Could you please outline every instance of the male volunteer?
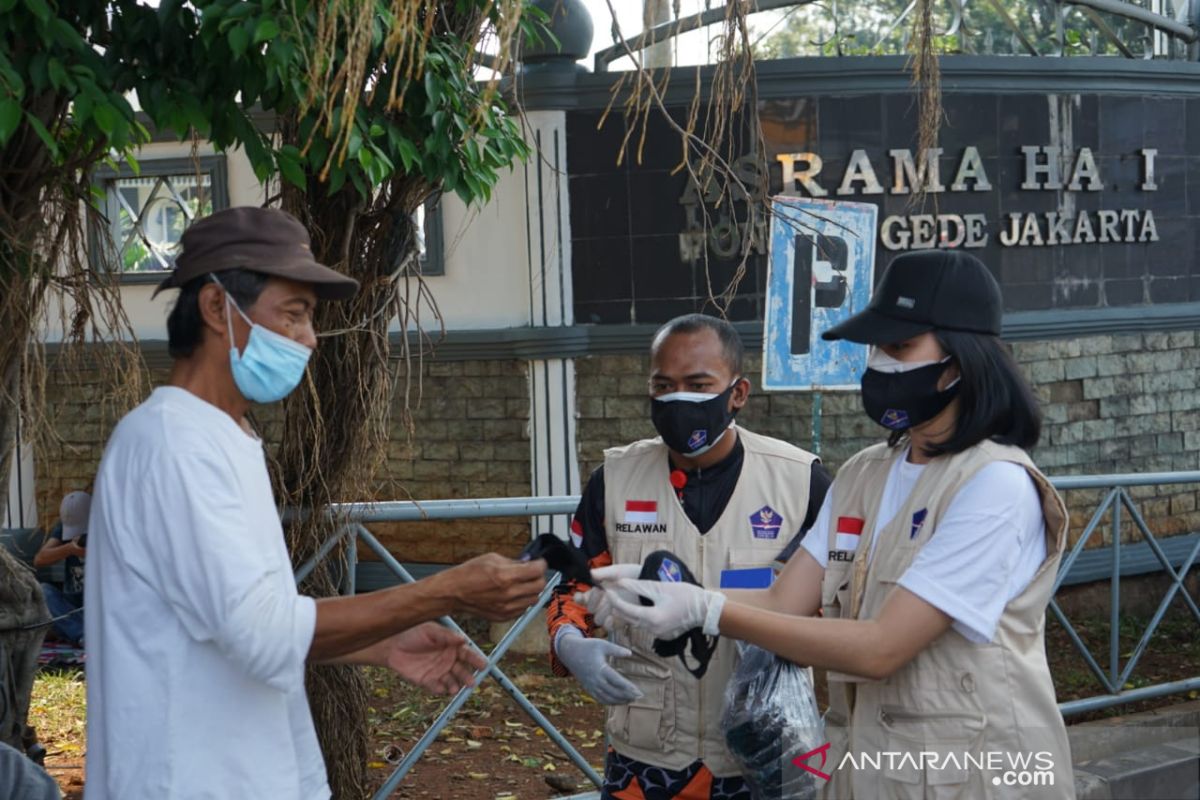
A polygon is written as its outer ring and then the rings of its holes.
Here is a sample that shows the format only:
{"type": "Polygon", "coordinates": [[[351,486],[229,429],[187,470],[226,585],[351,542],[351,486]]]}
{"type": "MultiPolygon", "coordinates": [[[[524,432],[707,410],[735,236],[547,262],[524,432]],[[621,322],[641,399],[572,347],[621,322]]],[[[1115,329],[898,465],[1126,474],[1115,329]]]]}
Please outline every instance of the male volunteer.
{"type": "Polygon", "coordinates": [[[266,469],[263,446],[245,420],[250,404],[279,401],[298,385],[316,341],[312,317],[317,300],[341,300],[354,296],[356,282],[315,262],[304,226],[278,209],[233,208],[199,221],[185,232],[175,271],[159,288],[178,287],[180,293],[168,319],[169,348],[174,360],[168,383],[118,423],[100,464],[91,516],[87,573],[88,800],[159,798],[269,798],[273,800],[327,798],[330,793],[303,685],[305,660],[389,666],[405,678],[432,691],[456,692],[484,662],[458,636],[429,621],[456,610],[498,620],[515,616],[535,599],[543,582],[544,561],[521,564],[490,553],[419,583],[361,596],[317,601],[298,595],[266,469]]]}
{"type": "MultiPolygon", "coordinates": [[[[661,437],[606,451],[604,464],[590,478],[572,524],[572,541],[584,550],[593,568],[617,562],[639,565],[655,550],[674,552],[704,586],[744,586],[761,579],[786,543],[789,554],[815,518],[831,480],[811,453],[733,425],[733,419],[750,394],[741,339],[728,321],[693,313],[668,322],[656,333],[651,346],[651,420],[661,437]]],[[[732,800],[751,797],[725,745],[719,722],[725,689],[735,664],[736,649],[731,642],[719,642],[706,674],[698,680],[679,658],[661,659],[653,651],[653,637],[624,625],[610,632],[613,642],[592,637],[596,626],[586,608],[572,600],[575,592],[588,587],[573,582],[560,587],[548,611],[554,671],[573,674],[594,698],[610,707],[606,725],[612,746],[607,761],[603,797],[620,800],[674,798],[732,800]]]]}

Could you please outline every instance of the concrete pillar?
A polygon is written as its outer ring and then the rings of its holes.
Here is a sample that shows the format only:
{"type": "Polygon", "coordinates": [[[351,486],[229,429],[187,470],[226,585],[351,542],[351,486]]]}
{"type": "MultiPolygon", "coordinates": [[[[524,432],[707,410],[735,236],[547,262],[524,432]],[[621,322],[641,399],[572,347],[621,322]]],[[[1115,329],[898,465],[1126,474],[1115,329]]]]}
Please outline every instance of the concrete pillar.
{"type": "MultiPolygon", "coordinates": [[[[647,69],[670,68],[674,62],[674,38],[659,42],[645,49],[642,54],[643,64],[647,69]]],[[[648,30],[661,24],[670,22],[672,18],[671,0],[643,0],[643,30],[648,30]]]]}
{"type": "MultiPolygon", "coordinates": [[[[529,292],[529,325],[536,327],[567,327],[573,325],[568,190],[566,168],[565,111],[529,112],[528,118],[536,154],[525,164],[526,222],[529,292]]],[[[545,358],[529,360],[531,476],[531,494],[538,496],[577,494],[580,490],[576,442],[575,364],[573,359],[545,358]]],[[[571,516],[534,519],[533,534],[551,532],[566,540],[571,516]]]]}

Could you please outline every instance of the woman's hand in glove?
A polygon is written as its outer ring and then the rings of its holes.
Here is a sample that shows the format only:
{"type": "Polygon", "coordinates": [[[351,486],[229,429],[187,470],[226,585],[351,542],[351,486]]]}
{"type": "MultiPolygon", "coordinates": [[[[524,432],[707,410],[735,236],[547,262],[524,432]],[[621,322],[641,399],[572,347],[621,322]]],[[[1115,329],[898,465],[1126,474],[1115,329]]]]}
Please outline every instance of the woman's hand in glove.
{"type": "MultiPolygon", "coordinates": [[[[705,634],[718,636],[720,618],[726,597],[718,592],[709,591],[690,583],[676,583],[623,578],[605,589],[607,596],[605,602],[609,607],[609,613],[661,639],[673,639],[695,628],[702,628],[705,634]],[[643,597],[652,602],[653,606],[642,606],[637,597],[643,597]]],[[[587,596],[584,601],[591,609],[591,598],[587,596]]]]}
{"type": "MultiPolygon", "coordinates": [[[[587,592],[576,594],[574,599],[588,608],[597,624],[607,629],[611,629],[612,615],[611,605],[608,594],[619,591],[616,584],[623,579],[637,579],[641,571],[641,566],[636,564],[619,564],[594,569],[590,572],[596,586],[587,592]]],[[[636,597],[627,594],[626,599],[636,602],[636,597]]]]}
{"type": "Polygon", "coordinates": [[[608,658],[623,658],[631,655],[632,651],[608,641],[584,636],[577,628],[565,627],[557,634],[554,647],[557,656],[590,695],[600,703],[606,705],[625,704],[642,697],[642,692],[608,663],[608,658]]]}

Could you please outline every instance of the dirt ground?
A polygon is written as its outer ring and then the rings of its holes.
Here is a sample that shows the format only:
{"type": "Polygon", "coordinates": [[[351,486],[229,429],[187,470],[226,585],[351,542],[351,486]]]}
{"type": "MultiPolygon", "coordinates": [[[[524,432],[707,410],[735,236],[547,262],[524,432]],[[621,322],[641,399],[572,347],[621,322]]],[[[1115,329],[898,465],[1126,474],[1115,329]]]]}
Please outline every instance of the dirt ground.
{"type": "MultiPolygon", "coordinates": [[[[487,679],[412,770],[392,797],[468,800],[530,800],[556,797],[589,790],[592,785],[494,681],[487,679]]],[[[69,800],[81,800],[84,776],[85,704],[83,676],[77,671],[43,673],[36,682],[30,719],[48,750],[47,767],[69,800]]],[[[369,670],[371,743],[369,771],[373,789],[380,787],[448,701],[405,686],[385,670],[369,670]]],[[[600,772],[604,758],[603,709],[584,694],[573,680],[552,677],[545,657],[508,656],[501,665],[512,680],[600,772]]],[[[1174,607],[1165,618],[1125,689],[1200,675],[1200,643],[1195,622],[1186,611],[1174,607]]],[[[1060,625],[1048,620],[1046,649],[1060,702],[1101,693],[1099,686],[1060,625]]],[[[1108,619],[1099,616],[1072,620],[1101,667],[1108,668],[1108,619]]],[[[1078,722],[1157,708],[1197,697],[1196,692],[1118,707],[1070,719],[1078,722]]],[[[1121,620],[1121,658],[1124,665],[1146,625],[1146,617],[1126,617],[1121,620]]],[[[826,696],[819,679],[817,696],[823,705],[826,696]]]]}
{"type": "MultiPolygon", "coordinates": [[[[431,746],[393,796],[404,798],[452,798],[464,800],[527,800],[556,797],[588,790],[593,786],[494,680],[482,684],[444,733],[431,746]]],[[[501,666],[512,680],[599,772],[604,761],[603,709],[582,692],[574,680],[553,677],[545,657],[509,656],[501,666]]],[[[369,764],[373,789],[383,784],[401,758],[415,744],[446,701],[429,697],[394,679],[388,671],[372,669],[370,673],[373,759],[369,764]]]]}

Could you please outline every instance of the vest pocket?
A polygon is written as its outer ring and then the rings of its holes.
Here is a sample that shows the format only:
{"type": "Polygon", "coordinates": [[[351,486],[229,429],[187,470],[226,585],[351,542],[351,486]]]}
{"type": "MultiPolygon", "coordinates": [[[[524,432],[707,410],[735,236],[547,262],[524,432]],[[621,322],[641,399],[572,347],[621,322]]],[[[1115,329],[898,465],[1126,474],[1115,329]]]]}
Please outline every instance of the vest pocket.
{"type": "Polygon", "coordinates": [[[885,759],[881,766],[882,782],[886,789],[881,796],[900,798],[930,798],[937,800],[964,797],[973,770],[978,768],[967,757],[978,760],[986,721],[984,715],[967,712],[923,712],[885,705],[880,708],[878,722],[882,729],[888,752],[895,754],[885,759]]]}
{"type": "Polygon", "coordinates": [[[642,691],[643,696],[629,704],[614,707],[612,723],[618,738],[637,748],[657,750],[663,748],[675,740],[675,703],[673,677],[670,670],[655,664],[628,661],[620,667],[621,673],[642,691]]]}
{"type": "Polygon", "coordinates": [[[823,615],[828,618],[848,617],[852,576],[852,570],[847,566],[832,568],[827,566],[822,583],[821,592],[821,602],[823,615]]]}

